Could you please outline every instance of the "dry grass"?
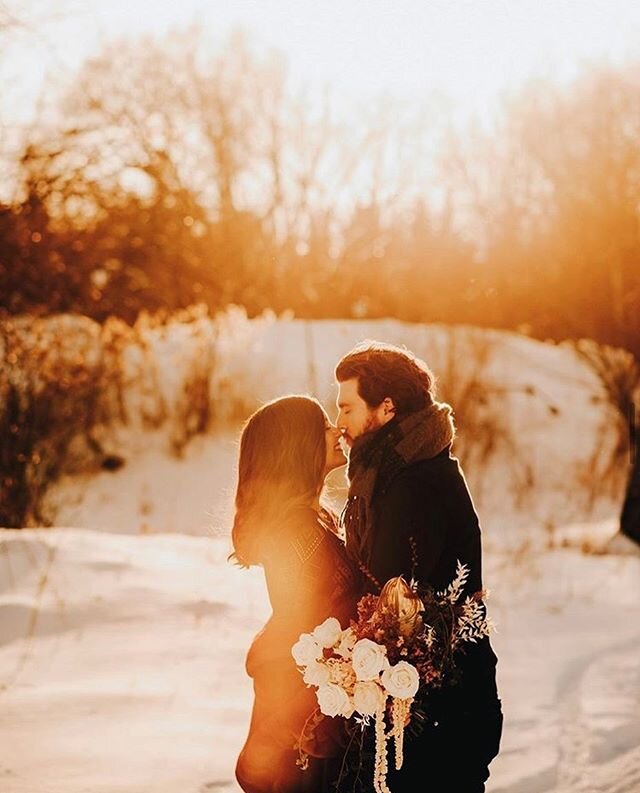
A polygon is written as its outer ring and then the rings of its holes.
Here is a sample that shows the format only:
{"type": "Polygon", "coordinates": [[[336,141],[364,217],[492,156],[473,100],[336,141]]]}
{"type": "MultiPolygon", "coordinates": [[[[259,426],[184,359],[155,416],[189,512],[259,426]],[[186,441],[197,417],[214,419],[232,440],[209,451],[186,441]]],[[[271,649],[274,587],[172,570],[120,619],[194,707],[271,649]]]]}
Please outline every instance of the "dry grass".
{"type": "Polygon", "coordinates": [[[600,344],[590,339],[581,339],[571,344],[577,354],[596,373],[600,386],[599,392],[593,394],[592,400],[605,406],[605,414],[598,431],[598,436],[593,455],[584,467],[580,479],[587,498],[589,508],[593,508],[597,498],[605,492],[616,498],[623,490],[627,480],[632,453],[632,428],[634,413],[634,401],[640,397],[640,364],[628,350],[600,344]]]}
{"type": "MultiPolygon", "coordinates": [[[[529,461],[519,450],[509,409],[511,395],[514,389],[490,376],[489,370],[493,357],[496,353],[497,338],[476,328],[462,326],[448,328],[444,348],[434,362],[434,369],[437,373],[437,396],[453,406],[457,429],[456,452],[466,470],[481,471],[495,454],[503,454],[509,460],[512,477],[511,484],[518,505],[523,506],[528,495],[532,493],[535,486],[533,470],[529,461]]],[[[480,476],[475,487],[477,495],[481,496],[484,479],[480,476]]],[[[535,389],[525,395],[535,397],[535,389]]]]}
{"type": "Polygon", "coordinates": [[[67,317],[51,320],[25,318],[0,322],[0,348],[2,356],[0,370],[0,436],[3,440],[0,456],[0,526],[15,528],[31,525],[47,524],[48,518],[41,510],[42,497],[47,487],[70,462],[69,458],[72,447],[75,465],[81,457],[85,465],[100,459],[100,445],[92,431],[112,411],[113,381],[109,375],[109,357],[100,340],[100,327],[89,320],[77,322],[67,317]]]}

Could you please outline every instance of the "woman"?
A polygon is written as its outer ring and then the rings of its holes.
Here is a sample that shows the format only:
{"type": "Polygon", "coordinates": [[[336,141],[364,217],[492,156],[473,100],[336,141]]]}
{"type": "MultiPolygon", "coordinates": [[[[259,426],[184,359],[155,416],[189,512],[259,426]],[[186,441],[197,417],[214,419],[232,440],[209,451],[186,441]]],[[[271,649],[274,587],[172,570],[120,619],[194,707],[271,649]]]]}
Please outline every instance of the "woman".
{"type": "Polygon", "coordinates": [[[337,518],[320,503],[326,474],[347,462],[340,444],[340,435],[316,399],[295,395],[276,399],[257,410],[246,423],[241,436],[232,541],[234,550],[231,558],[242,566],[263,565],[273,615],[252,642],[245,665],[254,685],[254,702],[248,734],[236,764],[236,779],[245,793],[283,793],[327,790],[339,764],[331,760],[342,753],[339,719],[324,719],[311,735],[308,728],[318,707],[314,691],[304,683],[290,651],[302,632],[309,632],[331,615],[339,619],[344,628],[355,614],[361,583],[357,566],[350,559],[337,533],[337,518]],[[299,765],[298,743],[303,734],[310,737],[301,746],[310,759],[306,770],[299,765]]]}

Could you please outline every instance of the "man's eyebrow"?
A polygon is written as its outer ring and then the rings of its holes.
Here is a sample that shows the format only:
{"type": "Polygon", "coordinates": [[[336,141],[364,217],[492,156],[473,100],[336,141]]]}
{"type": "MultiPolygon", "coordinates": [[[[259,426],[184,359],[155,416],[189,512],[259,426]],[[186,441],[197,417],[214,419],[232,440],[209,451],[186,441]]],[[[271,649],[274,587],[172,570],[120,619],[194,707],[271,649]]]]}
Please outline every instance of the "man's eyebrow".
{"type": "Polygon", "coordinates": [[[349,403],[347,402],[341,401],[337,403],[337,405],[340,409],[341,408],[348,406],[349,403]]]}

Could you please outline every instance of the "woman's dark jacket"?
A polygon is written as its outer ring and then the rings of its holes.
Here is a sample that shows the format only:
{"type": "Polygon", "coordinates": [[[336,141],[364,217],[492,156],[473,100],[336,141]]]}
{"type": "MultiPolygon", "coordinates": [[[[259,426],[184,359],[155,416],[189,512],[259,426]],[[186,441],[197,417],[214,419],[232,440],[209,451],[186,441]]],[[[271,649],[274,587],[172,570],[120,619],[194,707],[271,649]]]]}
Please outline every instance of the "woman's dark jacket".
{"type": "Polygon", "coordinates": [[[337,526],[334,519],[324,511],[319,515],[313,509],[301,508],[291,515],[274,539],[272,550],[262,563],[273,614],[253,642],[246,658],[246,669],[254,684],[254,702],[248,735],[236,764],[236,778],[242,790],[248,793],[288,793],[326,789],[330,781],[325,777],[332,765],[322,759],[336,755],[343,749],[332,731],[340,727],[339,719],[327,719],[317,732],[314,743],[304,747],[312,755],[308,769],[303,771],[296,764],[298,753],[295,747],[307,719],[318,708],[315,690],[306,686],[291,654],[291,648],[303,632],[309,632],[329,617],[336,617],[345,629],[356,613],[356,604],[362,585],[357,567],[348,559],[343,542],[336,534],[337,526]]]}

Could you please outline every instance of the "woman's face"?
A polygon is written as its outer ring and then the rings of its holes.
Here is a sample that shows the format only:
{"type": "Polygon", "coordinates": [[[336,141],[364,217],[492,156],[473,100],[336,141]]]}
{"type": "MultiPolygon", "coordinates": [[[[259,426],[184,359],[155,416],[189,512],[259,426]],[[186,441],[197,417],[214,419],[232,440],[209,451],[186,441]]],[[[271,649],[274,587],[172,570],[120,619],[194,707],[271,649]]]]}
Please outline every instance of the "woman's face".
{"type": "Polygon", "coordinates": [[[341,434],[337,427],[330,422],[329,418],[325,415],[325,430],[326,452],[325,475],[337,468],[343,466],[346,462],[346,457],[343,451],[341,443],[341,434]]]}

